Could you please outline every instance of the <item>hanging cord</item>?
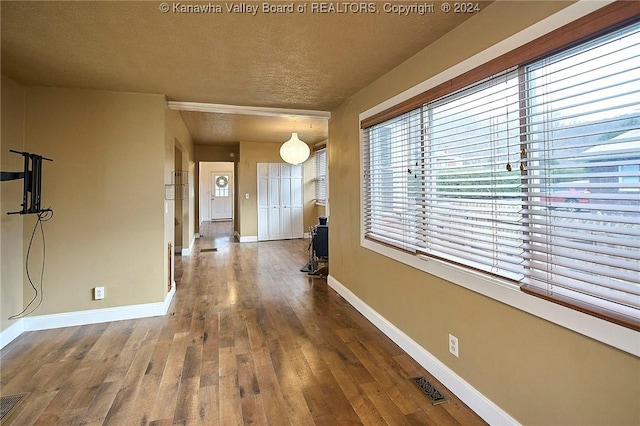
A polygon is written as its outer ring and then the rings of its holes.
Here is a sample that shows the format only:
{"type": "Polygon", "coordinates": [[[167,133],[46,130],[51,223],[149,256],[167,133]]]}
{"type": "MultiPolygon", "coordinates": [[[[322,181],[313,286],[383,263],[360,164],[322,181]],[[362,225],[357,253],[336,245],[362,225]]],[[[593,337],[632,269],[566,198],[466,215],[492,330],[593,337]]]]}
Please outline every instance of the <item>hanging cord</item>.
{"type": "Polygon", "coordinates": [[[28,280],[35,293],[32,299],[23,310],[20,314],[13,315],[8,318],[10,320],[21,318],[29,315],[35,311],[42,303],[44,294],[43,291],[43,280],[45,268],[46,254],[46,240],[43,226],[43,222],[47,222],[53,218],[53,211],[49,209],[37,212],[37,220],[34,226],[30,239],[26,256],[25,265],[25,269],[28,280]],[[36,231],[39,227],[42,238],[42,248],[43,252],[42,259],[42,264],[40,278],[40,292],[34,284],[29,271],[29,263],[32,245],[36,231]],[[40,296],[39,300],[36,306],[27,313],[25,313],[36,300],[40,296]]]}

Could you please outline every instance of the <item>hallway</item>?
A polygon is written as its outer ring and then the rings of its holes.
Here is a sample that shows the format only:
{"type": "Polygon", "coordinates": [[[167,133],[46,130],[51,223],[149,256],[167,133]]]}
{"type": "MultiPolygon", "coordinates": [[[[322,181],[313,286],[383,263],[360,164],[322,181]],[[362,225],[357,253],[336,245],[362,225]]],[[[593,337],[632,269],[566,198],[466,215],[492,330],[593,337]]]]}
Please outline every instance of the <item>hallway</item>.
{"type": "Polygon", "coordinates": [[[232,222],[205,222],[191,255],[176,258],[177,293],[166,316],[24,333],[1,351],[1,395],[27,394],[3,420],[2,425],[57,424],[169,425],[180,424],[232,425],[241,424],[306,425],[384,424],[397,425],[434,424],[438,425],[485,424],[479,418],[321,280],[309,278],[298,270],[307,262],[308,239],[239,244],[233,240],[232,222]],[[416,376],[426,376],[451,401],[433,406],[409,379],[416,376]]]}

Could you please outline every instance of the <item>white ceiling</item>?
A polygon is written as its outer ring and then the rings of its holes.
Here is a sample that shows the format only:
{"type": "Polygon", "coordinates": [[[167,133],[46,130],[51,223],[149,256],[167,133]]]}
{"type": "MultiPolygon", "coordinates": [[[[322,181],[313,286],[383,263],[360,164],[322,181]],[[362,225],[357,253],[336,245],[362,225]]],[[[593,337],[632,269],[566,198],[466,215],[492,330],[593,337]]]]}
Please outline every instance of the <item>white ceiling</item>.
{"type": "MultiPolygon", "coordinates": [[[[260,8],[255,16],[250,13],[227,12],[227,6],[239,2],[167,2],[170,12],[162,13],[163,3],[158,1],[54,1],[38,2],[1,0],[2,73],[26,85],[33,85],[165,94],[170,101],[207,103],[255,107],[329,111],[363,88],[473,15],[440,12],[437,1],[434,13],[403,16],[384,12],[384,2],[375,2],[376,13],[311,13],[310,6],[315,2],[293,2],[294,6],[309,5],[305,13],[264,13],[261,9],[263,2],[249,1],[243,3],[260,8]],[[179,13],[181,5],[221,6],[221,13],[179,13]]],[[[182,111],[182,115],[197,144],[228,143],[242,140],[261,141],[284,141],[292,131],[297,131],[305,142],[314,143],[327,138],[327,120],[297,117],[291,112],[274,116],[182,111]]],[[[284,5],[292,2],[266,1],[272,5],[284,5]]],[[[332,6],[344,8],[345,2],[332,2],[332,6]]],[[[480,2],[481,10],[490,2],[480,2]]],[[[393,2],[408,5],[416,2],[393,2]]]]}

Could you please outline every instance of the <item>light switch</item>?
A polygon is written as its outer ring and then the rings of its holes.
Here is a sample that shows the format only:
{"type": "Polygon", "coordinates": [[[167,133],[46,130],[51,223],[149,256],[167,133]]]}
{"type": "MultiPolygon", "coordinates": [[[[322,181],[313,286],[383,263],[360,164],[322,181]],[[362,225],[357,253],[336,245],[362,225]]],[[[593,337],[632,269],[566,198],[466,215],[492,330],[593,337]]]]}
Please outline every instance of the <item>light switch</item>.
{"type": "Polygon", "coordinates": [[[245,193],[245,199],[248,200],[250,196],[249,193],[245,193]]]}

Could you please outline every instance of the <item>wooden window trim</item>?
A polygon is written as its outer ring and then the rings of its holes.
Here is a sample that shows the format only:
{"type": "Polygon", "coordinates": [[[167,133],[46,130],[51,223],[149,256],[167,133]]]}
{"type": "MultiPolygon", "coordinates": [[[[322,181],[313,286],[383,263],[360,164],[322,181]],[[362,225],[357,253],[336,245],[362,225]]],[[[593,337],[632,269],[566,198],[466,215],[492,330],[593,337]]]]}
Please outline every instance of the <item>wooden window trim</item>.
{"type": "Polygon", "coordinates": [[[615,312],[605,309],[561,295],[554,294],[543,289],[530,285],[525,284],[519,287],[521,291],[529,295],[543,299],[556,304],[576,310],[581,312],[616,324],[636,331],[640,331],[640,320],[615,312]]]}
{"type": "Polygon", "coordinates": [[[640,18],[640,1],[624,1],[620,0],[606,6],[594,12],[553,31],[452,79],[432,88],[405,101],[361,121],[361,129],[376,125],[414,109],[426,103],[442,97],[510,68],[522,65],[557,52],[557,51],[598,36],[603,33],[625,25],[640,18]]]}

